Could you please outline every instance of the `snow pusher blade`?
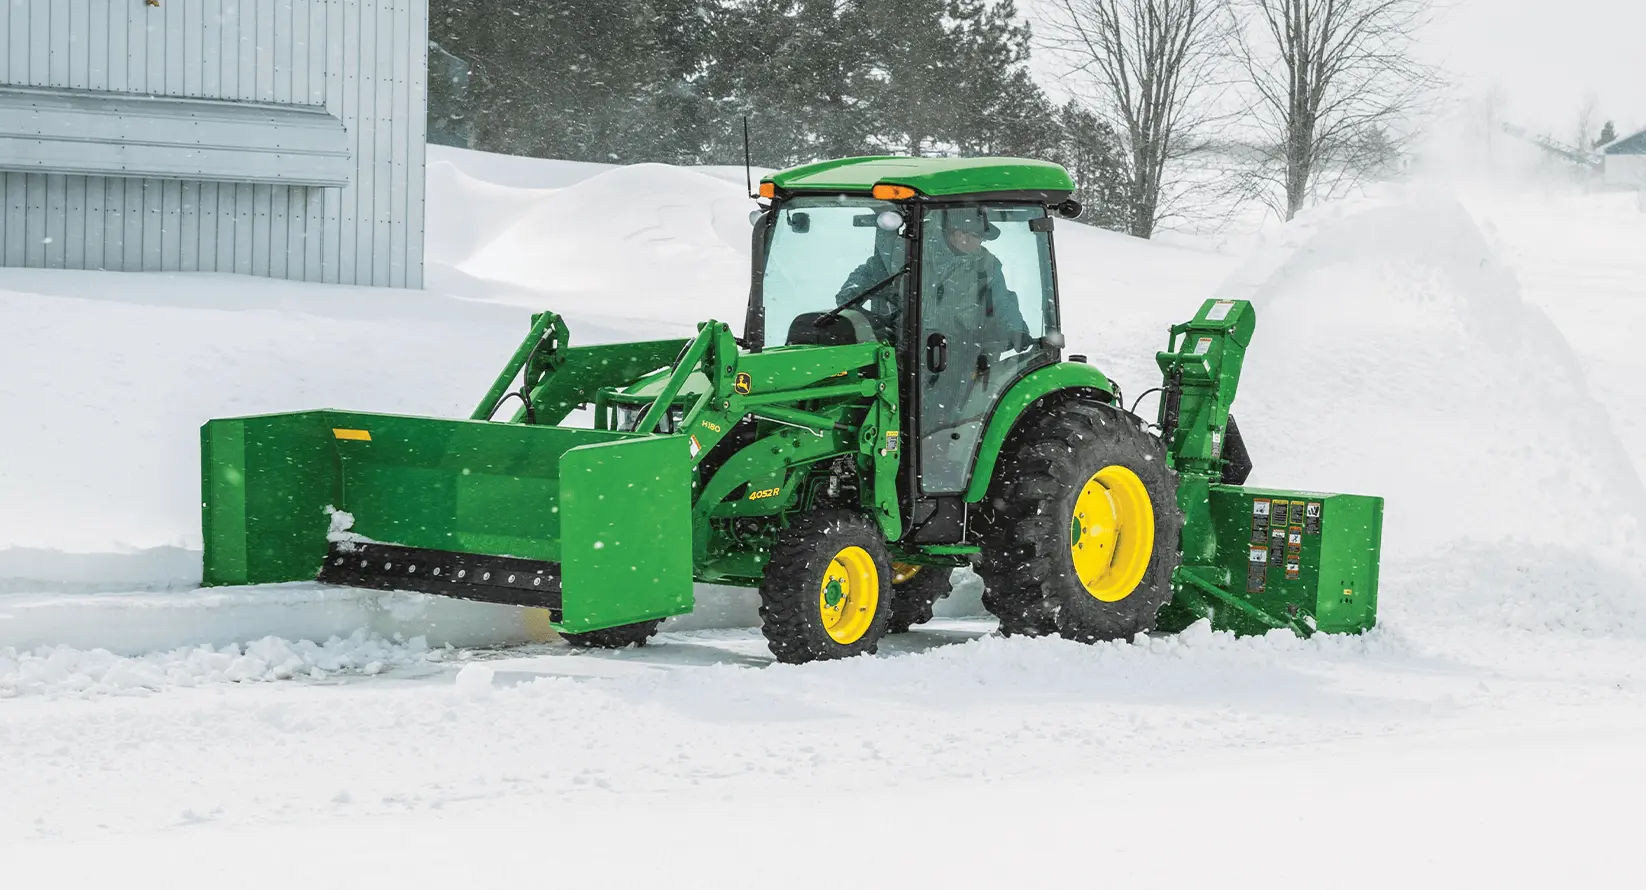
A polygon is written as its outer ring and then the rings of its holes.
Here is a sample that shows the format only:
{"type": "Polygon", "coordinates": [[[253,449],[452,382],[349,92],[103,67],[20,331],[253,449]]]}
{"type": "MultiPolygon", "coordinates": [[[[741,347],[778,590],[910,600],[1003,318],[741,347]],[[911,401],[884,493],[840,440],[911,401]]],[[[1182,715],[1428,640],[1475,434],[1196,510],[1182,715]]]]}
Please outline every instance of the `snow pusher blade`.
{"type": "Polygon", "coordinates": [[[578,633],[689,612],[692,606],[690,455],[686,438],[560,427],[327,411],[213,420],[202,429],[206,585],[231,585],[313,580],[377,589],[422,591],[460,598],[546,608],[556,629],[578,633]]]}

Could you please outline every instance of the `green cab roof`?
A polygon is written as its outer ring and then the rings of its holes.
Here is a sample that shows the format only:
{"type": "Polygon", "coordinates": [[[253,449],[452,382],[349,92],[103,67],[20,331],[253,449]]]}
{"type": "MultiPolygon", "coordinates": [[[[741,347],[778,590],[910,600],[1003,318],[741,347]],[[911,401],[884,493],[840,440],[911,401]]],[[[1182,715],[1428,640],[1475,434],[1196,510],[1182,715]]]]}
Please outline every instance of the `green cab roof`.
{"type": "Polygon", "coordinates": [[[1066,170],[1057,164],[1029,159],[984,157],[974,158],[856,157],[812,163],[784,170],[763,177],[762,182],[773,182],[778,189],[788,192],[869,192],[877,185],[899,185],[913,188],[922,195],[937,197],[1004,192],[1033,192],[1056,193],[1059,197],[1073,191],[1074,184],[1066,170]]]}

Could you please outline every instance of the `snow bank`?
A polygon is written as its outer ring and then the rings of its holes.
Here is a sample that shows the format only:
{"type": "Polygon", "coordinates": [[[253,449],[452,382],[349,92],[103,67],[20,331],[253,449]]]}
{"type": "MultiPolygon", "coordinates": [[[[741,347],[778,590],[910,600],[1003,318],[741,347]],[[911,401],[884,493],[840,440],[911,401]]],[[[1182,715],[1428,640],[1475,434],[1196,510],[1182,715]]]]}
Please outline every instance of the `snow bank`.
{"type": "MultiPolygon", "coordinates": [[[[9,269],[0,276],[0,313],[9,343],[0,353],[0,407],[10,419],[0,450],[0,546],[69,553],[132,554],[158,547],[199,548],[199,427],[212,417],[332,407],[447,416],[467,414],[530,323],[525,311],[416,292],[294,284],[225,275],[87,273],[9,269]]],[[[151,557],[140,557],[132,580],[150,584],[151,557]]],[[[26,557],[0,555],[0,565],[26,557]]]]}
{"type": "Polygon", "coordinates": [[[131,657],[117,655],[101,649],[86,651],[59,645],[20,652],[12,647],[0,648],[0,698],[28,695],[88,695],[144,693],[172,687],[188,687],[212,684],[300,679],[315,681],[340,674],[376,675],[384,671],[442,659],[444,651],[431,649],[422,637],[399,643],[357,629],[346,638],[332,637],[321,643],[267,637],[241,645],[236,643],[218,647],[204,645],[131,657]]]}
{"type": "Polygon", "coordinates": [[[1457,545],[1424,558],[1411,559],[1397,552],[1386,559],[1379,598],[1381,624],[1427,640],[1456,640],[1459,634],[1478,637],[1493,630],[1505,630],[1544,637],[1556,634],[1593,639],[1604,638],[1646,639],[1646,579],[1639,570],[1616,559],[1600,559],[1571,544],[1469,544],[1457,545]]]}
{"type": "Polygon", "coordinates": [[[1427,557],[1462,546],[1561,547],[1583,558],[1626,559],[1642,546],[1646,495],[1602,405],[1592,398],[1574,351],[1543,312],[1523,299],[1518,281],[1455,199],[1430,194],[1396,193],[1382,200],[1331,205],[1287,228],[1223,287],[1220,296],[1252,299],[1260,317],[1236,408],[1257,464],[1251,484],[1370,493],[1386,497],[1385,555],[1427,557]]]}
{"type": "MultiPolygon", "coordinates": [[[[689,169],[652,164],[611,169],[541,198],[457,267],[464,274],[526,288],[551,305],[584,308],[611,317],[690,326],[710,316],[740,325],[746,303],[751,227],[747,217],[753,206],[739,184],[689,169]]],[[[514,303],[520,298],[501,295],[495,298],[514,303]]]]}

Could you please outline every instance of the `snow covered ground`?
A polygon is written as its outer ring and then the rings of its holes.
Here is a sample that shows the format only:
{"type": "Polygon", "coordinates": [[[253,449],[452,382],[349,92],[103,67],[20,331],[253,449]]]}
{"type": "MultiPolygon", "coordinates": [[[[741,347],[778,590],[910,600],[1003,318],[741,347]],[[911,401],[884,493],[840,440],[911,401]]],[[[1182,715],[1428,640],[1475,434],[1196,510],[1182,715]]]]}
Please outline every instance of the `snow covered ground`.
{"type": "Polygon", "coordinates": [[[197,427],[210,416],[326,406],[451,415],[467,412],[538,307],[562,311],[583,343],[682,332],[704,317],[741,320],[748,232],[740,171],[557,164],[437,149],[430,171],[430,290],[422,294],[304,286],[225,277],[0,271],[0,407],[11,419],[0,452],[0,874],[68,886],[231,880],[238,886],[448,885],[567,879],[589,886],[1093,886],[1638,886],[1646,852],[1637,842],[1646,740],[1645,359],[1634,343],[1646,323],[1646,219],[1631,197],[1412,186],[1322,208],[1233,255],[1184,239],[1155,245],[1064,224],[1057,237],[1070,340],[1135,394],[1151,386],[1164,330],[1213,293],[1253,298],[1260,320],[1237,407],[1263,483],[1388,497],[1381,628],[1358,639],[1230,638],[1203,632],[1100,647],[991,637],[969,584],[933,625],[883,645],[881,658],[796,667],[771,664],[744,593],[703,589],[704,613],[640,652],[571,653],[521,610],[298,586],[198,591],[197,427]]]}

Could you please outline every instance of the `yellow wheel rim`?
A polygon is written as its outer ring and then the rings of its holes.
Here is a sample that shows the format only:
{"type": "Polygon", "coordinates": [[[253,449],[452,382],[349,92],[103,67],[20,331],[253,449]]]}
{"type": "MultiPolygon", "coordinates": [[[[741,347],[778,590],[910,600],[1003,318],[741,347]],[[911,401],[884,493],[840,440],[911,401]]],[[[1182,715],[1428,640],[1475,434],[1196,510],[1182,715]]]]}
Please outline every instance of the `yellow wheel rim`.
{"type": "Polygon", "coordinates": [[[824,628],[836,643],[848,645],[861,639],[873,623],[879,604],[880,582],[878,569],[871,555],[861,547],[853,546],[841,550],[829,564],[820,585],[819,608],[824,628]]]}
{"type": "Polygon", "coordinates": [[[921,570],[923,566],[911,564],[894,562],[892,566],[893,572],[893,585],[900,585],[912,580],[921,570]]]}
{"type": "Polygon", "coordinates": [[[1100,470],[1087,481],[1076,500],[1071,521],[1070,541],[1073,564],[1080,582],[1091,596],[1103,602],[1118,602],[1131,595],[1145,575],[1152,556],[1155,535],[1154,514],[1146,487],[1135,473],[1123,466],[1111,465],[1100,470]]]}

